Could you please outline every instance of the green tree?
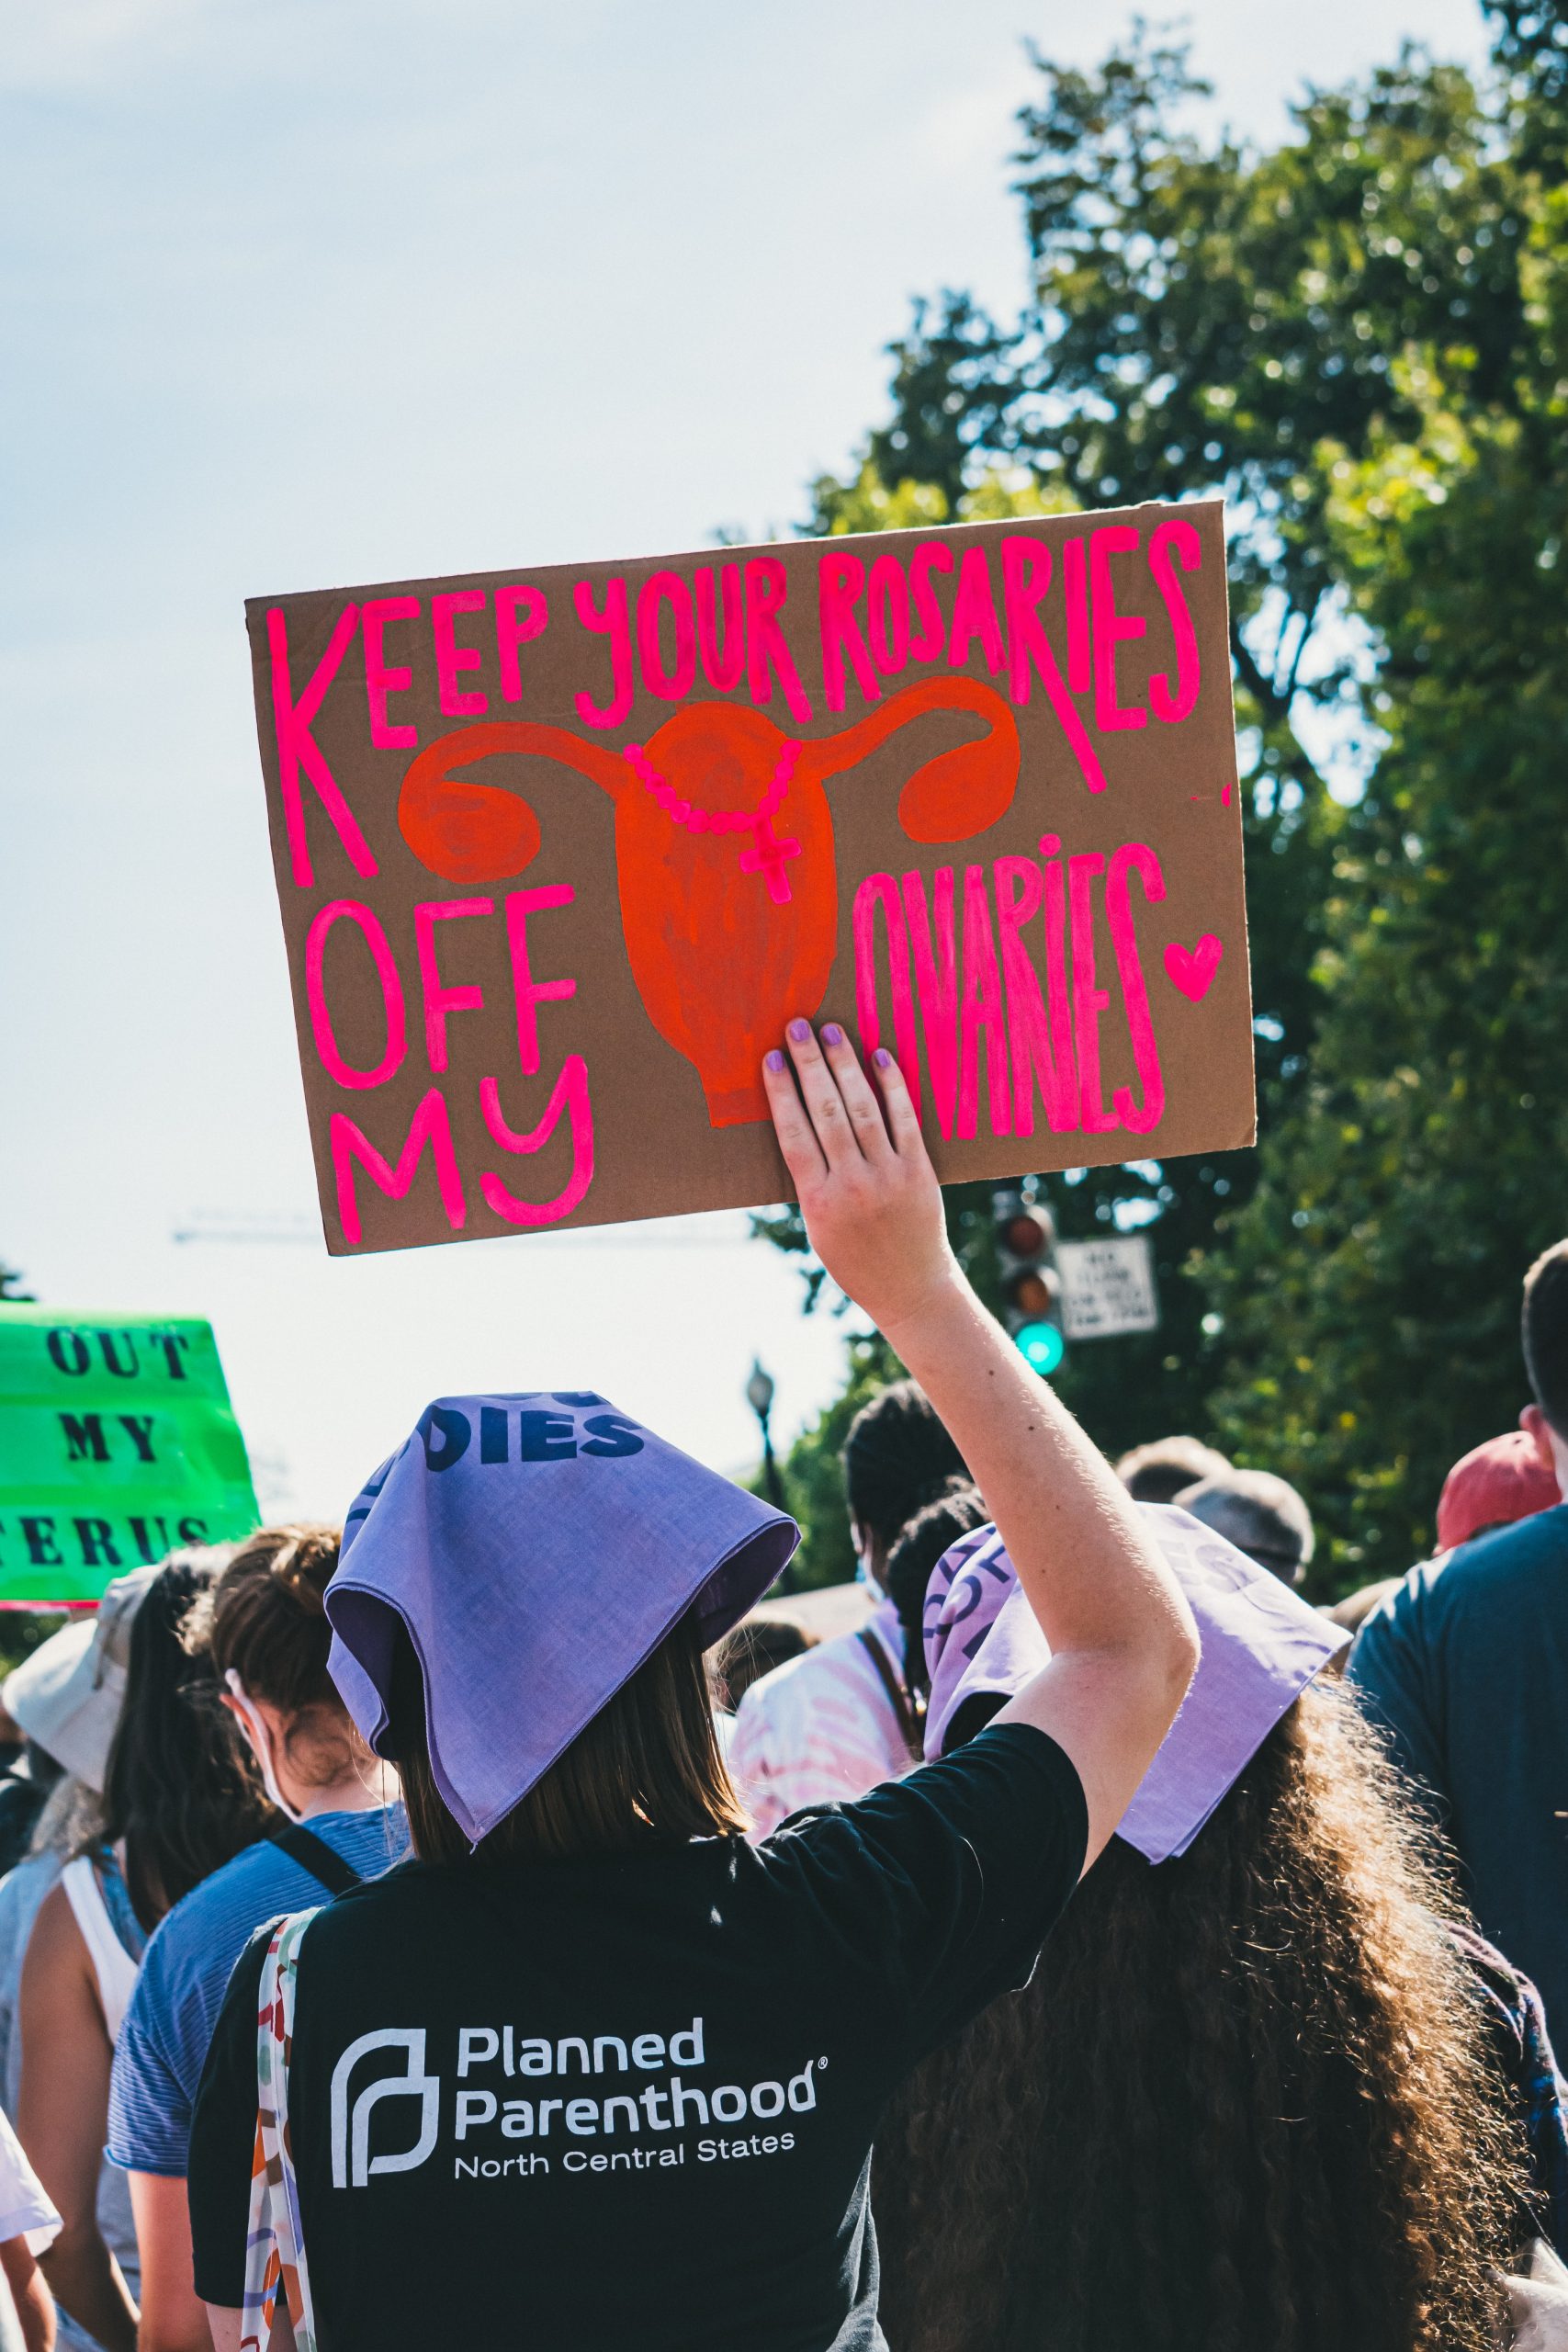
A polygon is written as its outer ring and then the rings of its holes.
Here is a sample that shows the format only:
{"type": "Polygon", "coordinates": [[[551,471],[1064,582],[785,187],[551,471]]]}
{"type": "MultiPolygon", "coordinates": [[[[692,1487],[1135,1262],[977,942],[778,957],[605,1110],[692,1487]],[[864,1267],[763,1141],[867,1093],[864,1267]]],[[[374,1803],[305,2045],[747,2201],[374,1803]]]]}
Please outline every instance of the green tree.
{"type": "MultiPolygon", "coordinates": [[[[1111,1448],[1180,1425],[1205,1429],[1218,1382],[1225,1431],[1246,1455],[1274,1462],[1282,1438],[1264,1406],[1280,1347],[1313,1360],[1314,1244],[1303,1239],[1292,1171],[1309,1131],[1321,1149],[1319,1075],[1344,1043],[1318,1041],[1337,976],[1362,956],[1347,932],[1347,877],[1383,876],[1390,850],[1382,763],[1362,805],[1327,788],[1382,730],[1394,736],[1383,760],[1404,756],[1386,700],[1399,673],[1394,604],[1378,593],[1371,514],[1357,516],[1354,482],[1443,435],[1442,418],[1525,423],[1524,380],[1546,382],[1540,282],[1560,266],[1559,226],[1543,218],[1541,190],[1560,181],[1568,62],[1556,10],[1511,6],[1495,11],[1499,74],[1488,86],[1407,45],[1394,63],[1346,88],[1309,93],[1280,145],[1263,152],[1188,128],[1197,82],[1184,47],[1141,27],[1092,72],[1037,60],[1039,96],[1021,114],[1018,177],[1034,294],[1016,331],[1004,334],[956,293],[920,307],[893,355],[893,413],[844,481],[813,485],[811,529],[869,529],[973,513],[985,495],[1069,507],[1222,491],[1229,502],[1233,648],[1241,745],[1263,1151],[1050,1178],[1043,1190],[1068,1236],[1147,1218],[1166,1313],[1160,1334],[1076,1350],[1058,1385],[1111,1448]],[[1291,1331],[1260,1248],[1245,1261],[1269,1309],[1247,1312],[1224,1267],[1233,1238],[1245,1230],[1290,1259],[1291,1331]]],[[[1371,1483],[1329,1495],[1330,1573],[1352,1574],[1371,1526],[1393,1558],[1420,1525],[1430,1455],[1407,1456],[1389,1393],[1367,1397],[1354,1475],[1371,1483]]],[[[1488,1216],[1484,1184],[1467,1247],[1495,1279],[1522,1226],[1488,1216]]],[[[971,1273],[986,1288],[988,1217],[972,1187],[952,1207],[971,1273]]],[[[1457,609],[1440,596],[1425,621],[1407,620],[1413,665],[1438,660],[1417,646],[1421,627],[1458,624],[1457,609]]],[[[798,1226],[783,1219],[773,1238],[799,1247],[798,1226]]],[[[1303,1395],[1301,1430],[1325,1404],[1303,1395]]],[[[1481,595],[1469,625],[1488,625],[1481,595]]],[[[1304,1438],[1289,1456],[1305,1473],[1304,1438]]]]}
{"type": "Polygon", "coordinates": [[[1532,344],[1506,395],[1477,410],[1429,358],[1401,363],[1401,393],[1422,421],[1409,439],[1386,433],[1360,462],[1327,450],[1331,526],[1355,594],[1382,650],[1371,701],[1387,740],[1337,863],[1314,978],[1323,1001],[1311,1081],[1268,1146],[1266,1182],[1215,1251],[1211,1271],[1225,1313],[1225,1378],[1217,1414],[1234,1439],[1302,1481],[1331,1534],[1336,1584],[1401,1568],[1428,1545],[1440,1477],[1460,1451],[1511,1425],[1527,1393],[1519,1355],[1518,1283],[1532,1256],[1568,1228],[1568,860],[1561,853],[1568,691],[1568,193],[1561,184],[1539,195],[1523,262],[1532,344]]]}

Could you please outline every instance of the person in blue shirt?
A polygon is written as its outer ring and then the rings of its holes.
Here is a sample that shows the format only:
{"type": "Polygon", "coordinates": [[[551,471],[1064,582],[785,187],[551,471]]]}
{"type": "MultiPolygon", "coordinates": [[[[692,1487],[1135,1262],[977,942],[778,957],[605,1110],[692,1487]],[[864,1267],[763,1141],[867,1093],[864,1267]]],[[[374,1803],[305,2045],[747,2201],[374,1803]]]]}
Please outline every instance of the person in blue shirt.
{"type": "Polygon", "coordinates": [[[176,1903],[152,1937],[118,2043],[110,2091],[108,2154],[129,2175],[141,2271],[141,2352],[210,2352],[206,2318],[194,2292],[186,2185],[189,2121],[211,2033],[233,1965],[256,1926],[280,1913],[310,1905],[389,1868],[403,1853],[405,1835],[400,1807],[387,1803],[396,1785],[358,1737],[326,1672],[330,1632],[321,1596],[338,1560],[338,1532],[315,1526],[265,1529],[240,1549],[187,1623],[186,1640],[208,1654],[225,1703],[254,1751],[269,1797],[282,1817],[276,1834],[249,1846],[176,1903]]]}
{"type": "MultiPolygon", "coordinates": [[[[1456,1848],[1481,1930],[1538,1986],[1556,2043],[1568,2045],[1568,1508],[1559,1505],[1416,1567],[1364,1623],[1348,1672],[1369,1713],[1390,1735],[1393,1754],[1456,1848]]],[[[1523,1418],[1542,1459],[1568,1490],[1568,1239],[1539,1259],[1525,1280],[1523,1351],[1535,1402],[1523,1418]]]]}

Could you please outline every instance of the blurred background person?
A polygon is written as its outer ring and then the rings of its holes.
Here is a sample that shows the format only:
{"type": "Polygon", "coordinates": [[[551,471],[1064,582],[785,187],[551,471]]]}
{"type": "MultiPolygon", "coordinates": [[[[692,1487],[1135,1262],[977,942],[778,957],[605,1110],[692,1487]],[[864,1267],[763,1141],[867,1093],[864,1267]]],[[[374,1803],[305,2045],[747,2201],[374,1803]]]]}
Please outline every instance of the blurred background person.
{"type": "Polygon", "coordinates": [[[228,1729],[243,1735],[275,1808],[269,1831],[253,1826],[248,1845],[176,1904],[151,1938],[116,2052],[110,2099],[108,2157],[129,2174],[141,2274],[141,2352],[210,2352],[206,2316],[193,2291],[186,2176],[191,2112],[213,2026],[232,1967],[255,1927],[281,1913],[320,1904],[400,1859],[406,1837],[400,1808],[388,1809],[396,1782],[360,1740],[326,1671],[331,1637],[321,1598],[338,1560],[338,1530],[318,1525],[267,1528],[241,1546],[185,1623],[185,1640],[220,1702],[228,1729]]]}
{"type": "MultiPolygon", "coordinates": [[[[18,2023],[22,1973],[38,1911],[73,1853],[101,1834],[103,1788],[108,1756],[124,1696],[132,1616],[158,1571],[148,1566],[109,1584],[96,1611],[72,1618],[6,1679],[3,1697],[27,1739],[29,1757],[43,1761],[39,1779],[50,1791],[34,1823],[29,1850],[0,1883],[0,2102],[13,2125],[19,2111],[23,2052],[18,2023]]],[[[99,2192],[111,2221],[118,2202],[123,2243],[130,2253],[129,2208],[122,2185],[106,2165],[99,2192]]],[[[0,2294],[0,2347],[14,2352],[22,2340],[18,2315],[0,2294]]],[[[80,2346],[90,2340],[62,2317],[62,2341],[80,2346]]]]}
{"type": "Polygon", "coordinates": [[[986,1506],[976,1488],[965,1482],[953,1480],[951,1492],[915,1513],[890,1553],[887,1565],[887,1594],[897,1612],[903,1643],[905,1680],[923,1716],[930,1679],[924,1647],[922,1622],[928,1587],[933,1569],[964,1538],[990,1525],[986,1506]]]}
{"type": "MultiPolygon", "coordinates": [[[[1416,1566],[1366,1621],[1347,1670],[1371,1716],[1387,1731],[1395,1760],[1453,1842],[1480,1927],[1540,1987],[1554,2038],[1568,2038],[1568,1870],[1564,1866],[1564,1814],[1568,1809],[1568,1509],[1558,1503],[1416,1566]]],[[[1540,1464],[1562,1483],[1568,1471],[1568,1240],[1541,1255],[1525,1279],[1521,1324],[1524,1362],[1534,1400],[1526,1423],[1540,1464]]]]}
{"type": "Polygon", "coordinates": [[[1314,1538],[1311,1515],[1301,1495],[1287,1481],[1269,1473],[1227,1466],[1224,1471],[1179,1491],[1173,1498],[1175,1504],[1220,1533],[1250,1558],[1292,1587],[1301,1585],[1314,1555],[1314,1538]]]}
{"type": "Polygon", "coordinates": [[[101,1820],[64,1863],[59,1882],[42,1899],[28,1944],[21,1976],[19,2136],[62,2221],[42,2265],[63,2315],[62,2340],[95,2342],[109,2352],[135,2352],[138,2316],[136,2242],[125,2182],[103,2159],[112,2054],[149,1933],[171,1905],[255,1837],[270,1816],[258,1774],[231,1724],[200,1700],[211,1669],[182,1646],[181,1629],[193,1601],[213,1581],[215,1556],[189,1554],[151,1573],[132,1612],[111,1620],[105,1646],[129,1634],[124,1700],[107,1758],[101,1820]]]}
{"type": "Polygon", "coordinates": [[[1137,1446],[1121,1456],[1115,1465],[1117,1476],[1135,1501],[1171,1504],[1182,1491],[1210,1478],[1223,1476],[1232,1467],[1226,1455],[1190,1436],[1175,1435],[1137,1446]]]}
{"type": "Polygon", "coordinates": [[[41,2187],[7,2119],[0,2114],[0,2274],[4,2277],[9,2303],[4,2336],[21,2352],[52,2352],[57,2341],[56,2307],[37,2263],[58,2233],[61,2219],[41,2187]]]}
{"type": "Polygon", "coordinates": [[[738,1791],[761,1836],[806,1805],[858,1798],[884,1781],[901,1777],[919,1757],[919,1725],[905,1679],[903,1627],[885,1583],[888,1557],[903,1529],[923,1506],[968,1481],[967,1468],[923,1393],[912,1380],[894,1382],[860,1410],[851,1426],[842,1454],[846,1498],[860,1569],[876,1602],[864,1625],[821,1645],[750,1686],[737,1709],[728,1759],[738,1791]]]}
{"type": "Polygon", "coordinates": [[[1439,1556],[1491,1532],[1555,1507],[1562,1498],[1550,1442],[1540,1443],[1539,1408],[1531,1428],[1523,1427],[1486,1441],[1461,1458],[1448,1474],[1439,1496],[1436,1518],[1437,1549],[1439,1556]]]}

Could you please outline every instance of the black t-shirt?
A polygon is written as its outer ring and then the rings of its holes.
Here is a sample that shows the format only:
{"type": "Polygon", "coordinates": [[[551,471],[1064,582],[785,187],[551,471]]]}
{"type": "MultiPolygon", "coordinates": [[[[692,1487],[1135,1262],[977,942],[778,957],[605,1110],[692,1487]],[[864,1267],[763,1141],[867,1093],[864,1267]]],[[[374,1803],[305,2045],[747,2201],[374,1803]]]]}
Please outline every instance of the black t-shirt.
{"type": "MultiPolygon", "coordinates": [[[[306,2256],[322,2352],[425,2352],[441,2344],[595,2352],[876,2352],[876,2253],[867,2200],[870,2144],[884,2102],[905,2074],[1000,1992],[1021,1984],[1081,1871],[1088,1831],[1082,1790],[1069,1759],[1043,1733],[1010,1724],[856,1804],[801,1814],[757,1849],[736,1838],[558,1865],[406,1865],[339,1898],[310,1925],[300,1949],[289,2103],[306,2256]]],[[[235,1967],[195,2109],[188,2177],[197,2294],[219,2306],[241,2304],[256,2100],[256,2011],[265,1929],[235,1967]]]]}

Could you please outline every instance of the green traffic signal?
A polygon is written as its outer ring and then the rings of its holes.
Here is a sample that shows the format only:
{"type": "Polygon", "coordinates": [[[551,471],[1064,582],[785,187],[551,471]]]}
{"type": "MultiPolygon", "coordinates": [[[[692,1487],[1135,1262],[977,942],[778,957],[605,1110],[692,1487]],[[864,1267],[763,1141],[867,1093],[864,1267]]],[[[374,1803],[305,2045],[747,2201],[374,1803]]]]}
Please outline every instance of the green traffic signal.
{"type": "Polygon", "coordinates": [[[1022,1325],[1014,1335],[1016,1344],[1033,1369],[1043,1376],[1048,1376],[1061,1365],[1065,1353],[1065,1340],[1060,1328],[1053,1322],[1032,1321],[1022,1325]]]}

